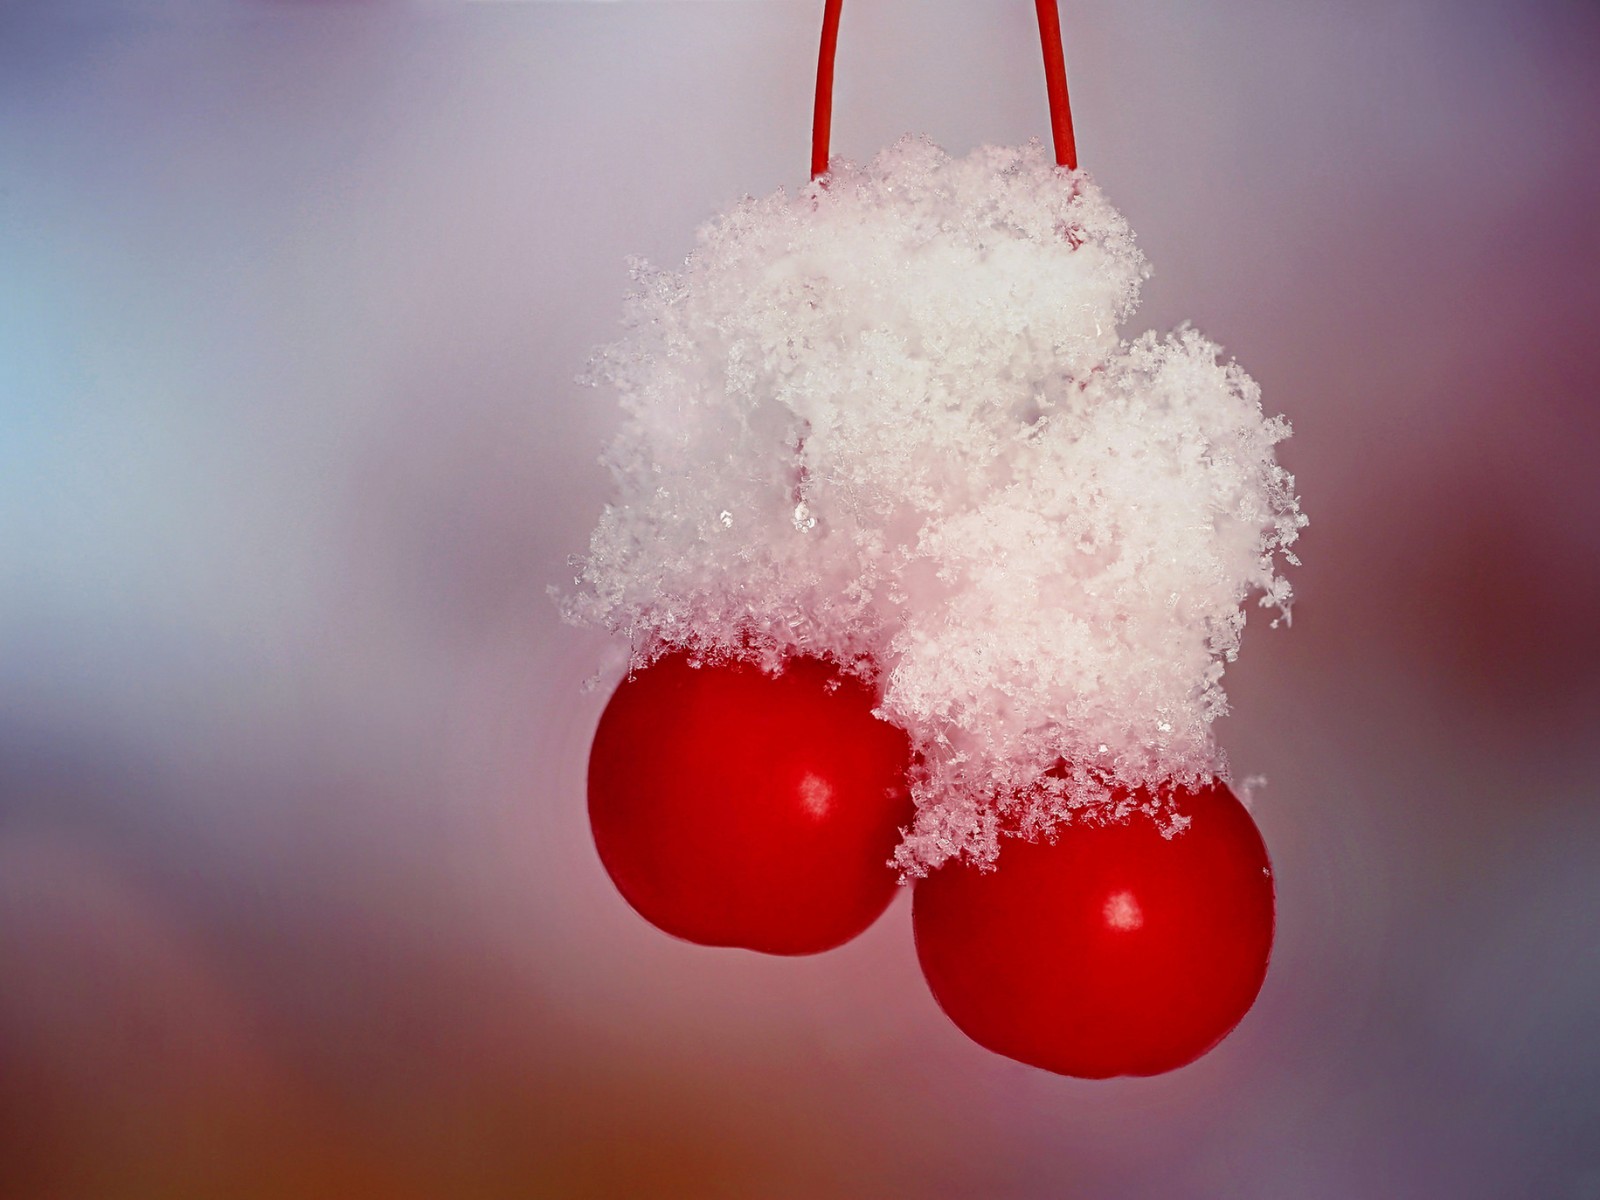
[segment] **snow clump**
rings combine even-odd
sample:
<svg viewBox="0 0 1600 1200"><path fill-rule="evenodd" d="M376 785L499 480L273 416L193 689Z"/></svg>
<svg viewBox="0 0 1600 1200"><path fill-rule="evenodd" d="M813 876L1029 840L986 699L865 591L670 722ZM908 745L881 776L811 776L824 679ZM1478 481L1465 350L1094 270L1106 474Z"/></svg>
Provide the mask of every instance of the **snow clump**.
<svg viewBox="0 0 1600 1200"><path fill-rule="evenodd" d="M1238 650L1247 597L1287 613L1291 589L1276 569L1305 521L1273 449L1290 427L1263 414L1257 384L1194 330L1121 338L1148 269L1127 224L1086 174L1057 168L1038 144L951 157L926 140L906 138L865 167L838 163L825 182L744 202L700 230L698 248L677 271L635 264L623 339L600 354L593 377L619 394L626 420L605 458L619 493L602 515L564 613L628 637L637 668L670 649L759 660L776 670L790 654L822 655L881 687L881 716L906 728L919 755L912 788L918 811L895 860L914 877L957 855L992 862L1006 833L1036 836L1065 819L1116 819L1137 806L1161 818L1169 788L1227 772L1210 726L1227 709L1221 675Z"/></svg>

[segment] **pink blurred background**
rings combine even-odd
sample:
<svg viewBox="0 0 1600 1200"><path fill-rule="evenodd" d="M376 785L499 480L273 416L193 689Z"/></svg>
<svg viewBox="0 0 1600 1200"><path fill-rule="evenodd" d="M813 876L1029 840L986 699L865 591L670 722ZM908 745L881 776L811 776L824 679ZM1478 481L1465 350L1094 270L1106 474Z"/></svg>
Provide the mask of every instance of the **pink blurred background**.
<svg viewBox="0 0 1600 1200"><path fill-rule="evenodd" d="M698 224L742 195L804 182L819 2L299 3L240 0L52 4L0 3L0 1195L8 1197L1600 1197L1600 541L1599 158L1600 14L1579 1L1371 0L1315 5L1064 0L1062 14L1082 158L1132 220L1157 273L1131 331L1191 319L1239 358L1297 430L1283 451L1310 514L1292 631L1252 621L1221 734L1239 773L1268 776L1255 811L1278 865L1280 940L1260 1003L1221 1049L1173 1076L1095 1084L1055 1078L984 1053L943 1021L916 971L905 896L862 940L813 960L776 960L679 944L641 923L608 885L587 837L582 773L603 693L582 691L606 644L559 625L545 588L563 582L607 493L596 455L616 419L612 400L573 381L616 324L629 254L678 261ZM1031 5L949 0L851 0L841 33L834 149L860 159L907 130L956 150L1049 134Z"/></svg>

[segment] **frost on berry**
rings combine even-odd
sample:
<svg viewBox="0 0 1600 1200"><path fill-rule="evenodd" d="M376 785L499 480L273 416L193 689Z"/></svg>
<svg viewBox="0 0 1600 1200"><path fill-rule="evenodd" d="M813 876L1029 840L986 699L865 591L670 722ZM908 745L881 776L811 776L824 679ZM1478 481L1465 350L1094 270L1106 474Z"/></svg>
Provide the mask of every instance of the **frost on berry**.
<svg viewBox="0 0 1600 1200"><path fill-rule="evenodd" d="M605 457L618 489L594 533L565 615L627 636L639 665L672 646L778 664L791 652L825 656L882 686L882 715L907 729L921 757L913 787L918 813L896 856L902 870L917 876L955 854L992 861L1001 831L1043 831L1070 814L1116 817L1136 791L1159 810L1163 790L1223 771L1210 723L1226 710L1222 671L1237 652L1248 597L1287 613L1291 590L1276 568L1305 521L1273 449L1290 428L1262 412L1257 384L1193 329L1123 340L1119 332L1149 271L1127 225L1086 174L1058 169L1039 146L983 149L955 160L925 140L905 139L865 167L839 166L825 183L745 201L701 230L697 250L673 272L636 264L621 340L600 354L592 376L619 394L626 420Z"/></svg>

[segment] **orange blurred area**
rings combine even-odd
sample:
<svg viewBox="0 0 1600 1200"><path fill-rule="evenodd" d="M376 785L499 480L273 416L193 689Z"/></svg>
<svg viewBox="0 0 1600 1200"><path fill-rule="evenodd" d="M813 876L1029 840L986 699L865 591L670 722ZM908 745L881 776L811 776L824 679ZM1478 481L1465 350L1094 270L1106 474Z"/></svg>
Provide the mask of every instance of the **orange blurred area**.
<svg viewBox="0 0 1600 1200"><path fill-rule="evenodd" d="M9 1195L141 1196L705 1196L841 1194L881 1170L866 1139L842 1128L810 1098L773 1085L796 1065L782 1048L749 1062L575 1029L500 963L446 944L420 949L391 927L343 941L306 929L236 929L220 949L212 920L185 915L109 853L92 852L58 837L8 837L0 849L0 969L7 984L0 1005L0 1097Z"/></svg>

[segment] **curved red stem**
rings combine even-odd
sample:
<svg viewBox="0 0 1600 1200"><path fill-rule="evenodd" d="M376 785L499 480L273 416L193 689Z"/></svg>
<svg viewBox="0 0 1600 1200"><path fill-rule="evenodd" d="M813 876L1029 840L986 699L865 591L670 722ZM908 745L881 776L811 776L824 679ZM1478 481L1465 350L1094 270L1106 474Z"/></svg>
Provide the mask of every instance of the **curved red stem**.
<svg viewBox="0 0 1600 1200"><path fill-rule="evenodd" d="M1056 163L1069 169L1077 169L1077 156L1063 54L1057 0L1035 0L1044 60ZM842 0L826 0L818 62L814 110L811 165L812 179L820 178L828 172L834 67Z"/></svg>
<svg viewBox="0 0 1600 1200"><path fill-rule="evenodd" d="M1077 169L1077 157L1063 55L1057 0L1035 0L1044 60L1056 163L1069 169Z"/></svg>
<svg viewBox="0 0 1600 1200"><path fill-rule="evenodd" d="M826 0L818 64L814 110L811 171L813 180L825 175L828 169L834 65L842 0Z"/></svg>

